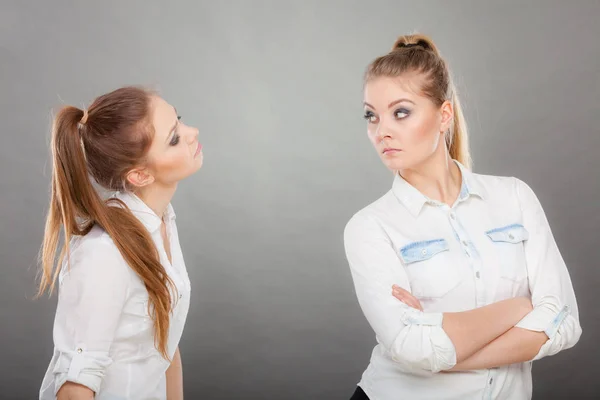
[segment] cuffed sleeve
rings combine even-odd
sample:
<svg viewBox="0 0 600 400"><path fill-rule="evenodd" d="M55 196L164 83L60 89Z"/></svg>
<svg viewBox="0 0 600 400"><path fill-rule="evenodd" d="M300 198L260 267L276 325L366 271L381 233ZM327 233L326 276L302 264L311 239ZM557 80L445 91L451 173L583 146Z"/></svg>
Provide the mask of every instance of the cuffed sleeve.
<svg viewBox="0 0 600 400"><path fill-rule="evenodd" d="M130 276L127 265L110 239L106 237L99 237L92 240L88 240L72 252L69 265L61 274L59 294L54 330L55 362L53 370L56 393L65 382L70 381L86 386L96 393L100 388L107 369L112 362L110 355L110 349L127 295Z"/></svg>
<svg viewBox="0 0 600 400"><path fill-rule="evenodd" d="M456 352L452 342L442 327L443 314L422 312L409 307L392 296L392 285L396 284L410 292L410 284L405 270L388 237L375 220L357 213L346 226L344 233L345 250L351 271L357 298L363 312L381 344L390 352L392 359L408 371L422 370L436 372L452 368L456 363Z"/></svg>
<svg viewBox="0 0 600 400"><path fill-rule="evenodd" d="M53 371L56 377L55 384L55 392L57 392L64 383L68 381L78 383L87 387L96 393L99 391L106 368L113 362L107 352L91 352L86 350L84 345L80 344L77 348L70 351L63 351L59 352Z"/></svg>
<svg viewBox="0 0 600 400"><path fill-rule="evenodd" d="M572 347L578 342L582 332L579 322L578 309L575 295L569 273L552 234L549 224L538 198L529 186L520 180L516 180L518 197L523 217L523 224L530 234L524 245L530 290L534 309L518 323L517 327L534 331L545 332L549 339L542 347L534 359L536 360Z"/></svg>

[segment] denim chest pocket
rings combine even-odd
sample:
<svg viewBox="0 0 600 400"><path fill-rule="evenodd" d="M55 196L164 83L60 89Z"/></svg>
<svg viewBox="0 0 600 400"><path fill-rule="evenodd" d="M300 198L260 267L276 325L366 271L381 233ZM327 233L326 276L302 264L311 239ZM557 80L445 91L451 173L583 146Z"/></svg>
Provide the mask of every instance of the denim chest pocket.
<svg viewBox="0 0 600 400"><path fill-rule="evenodd" d="M460 283L460 274L452 265L444 255L449 253L449 243L444 239L436 239L432 240L420 241L410 243L402 247L399 251L400 258L407 272L411 286L412 294L420 298L441 298Z"/></svg>
<svg viewBox="0 0 600 400"><path fill-rule="evenodd" d="M500 268L499 275L503 278L518 282L524 280L527 276L526 261L524 249L524 243L529 237L529 233L523 225L519 224L513 224L492 229L485 232L487 236L491 241L495 250L494 255L499 262Z"/></svg>

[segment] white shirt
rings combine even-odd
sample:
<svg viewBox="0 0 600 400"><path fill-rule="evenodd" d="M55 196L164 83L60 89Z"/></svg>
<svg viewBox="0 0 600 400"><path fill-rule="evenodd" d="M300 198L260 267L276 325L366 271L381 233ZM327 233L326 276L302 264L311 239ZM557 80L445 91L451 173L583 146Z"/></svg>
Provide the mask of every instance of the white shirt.
<svg viewBox="0 0 600 400"><path fill-rule="evenodd" d="M59 388L67 381L79 383L95 391L97 400L161 400L166 399L166 371L170 364L155 348L153 323L148 313L148 293L142 281L126 262L107 233L96 225L86 236L76 238L71 242L70 269L64 263L59 276L59 293L54 328L54 353L40 389L40 400L54 399ZM170 204L164 216L171 250L172 264L168 260L161 234L161 219L135 195L119 193L115 196L122 200L149 231L160 255L160 261L177 288L177 296L172 295L175 307L171 316L168 338L168 355L173 357L181 337L190 303L190 283L180 247L173 208Z"/></svg>
<svg viewBox="0 0 600 400"><path fill-rule="evenodd" d="M439 373L456 365L456 353L453 343L442 328L442 313L465 311L517 296L530 296L534 309L515 326L534 331L545 331L549 338L533 360L555 354L576 344L581 334L576 300L569 274L555 242L543 210L534 192L523 182L515 178L488 176L471 173L458 162L462 175L461 192L452 207L429 199L398 175L394 179L392 189L382 197L354 215L346 226L344 234L345 247L359 304L376 335L378 345L374 348L370 362L359 384L371 400L422 399L530 399L532 395L531 361L492 369L464 372ZM391 295L393 283L407 290L420 300L424 313L409 307Z"/></svg>

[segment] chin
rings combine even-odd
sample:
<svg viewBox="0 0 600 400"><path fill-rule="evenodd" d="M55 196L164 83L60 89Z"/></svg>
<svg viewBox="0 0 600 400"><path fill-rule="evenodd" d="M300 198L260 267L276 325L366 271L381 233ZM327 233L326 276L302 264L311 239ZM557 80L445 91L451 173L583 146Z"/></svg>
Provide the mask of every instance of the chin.
<svg viewBox="0 0 600 400"><path fill-rule="evenodd" d="M194 172L201 168L203 164L203 154L201 151L200 153L194 160L195 168Z"/></svg>
<svg viewBox="0 0 600 400"><path fill-rule="evenodd" d="M401 170L409 168L412 164L403 160L397 159L393 159L395 160L388 160L384 161L384 163L389 170L396 171Z"/></svg>
<svg viewBox="0 0 600 400"><path fill-rule="evenodd" d="M384 163L390 170L395 171L417 169L426 161L427 161L428 157L422 157L422 155L413 153L411 154L403 153L391 158L383 158Z"/></svg>
<svg viewBox="0 0 600 400"><path fill-rule="evenodd" d="M198 159L199 160L196 160L194 168L193 173L197 172L203 165L203 161L202 156L201 154Z"/></svg>

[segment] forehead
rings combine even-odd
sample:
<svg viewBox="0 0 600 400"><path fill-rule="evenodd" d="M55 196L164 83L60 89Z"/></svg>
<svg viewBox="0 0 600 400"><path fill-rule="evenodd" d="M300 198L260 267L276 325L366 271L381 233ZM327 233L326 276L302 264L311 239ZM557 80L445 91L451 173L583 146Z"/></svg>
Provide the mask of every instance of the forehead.
<svg viewBox="0 0 600 400"><path fill-rule="evenodd" d="M167 137L176 120L176 113L173 107L169 103L159 96L153 96L151 101L152 113L152 120L155 131L155 135L158 137Z"/></svg>
<svg viewBox="0 0 600 400"><path fill-rule="evenodd" d="M375 107L383 105L387 108L387 104L398 99L405 98L414 101L416 104L419 100L426 99L421 90L425 81L424 75L420 73L413 72L403 74L397 77L392 77L384 76L372 78L365 83L364 92L364 100Z"/></svg>

